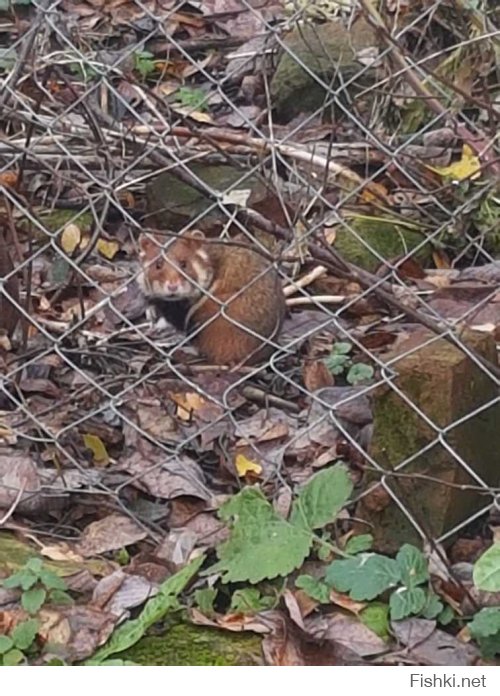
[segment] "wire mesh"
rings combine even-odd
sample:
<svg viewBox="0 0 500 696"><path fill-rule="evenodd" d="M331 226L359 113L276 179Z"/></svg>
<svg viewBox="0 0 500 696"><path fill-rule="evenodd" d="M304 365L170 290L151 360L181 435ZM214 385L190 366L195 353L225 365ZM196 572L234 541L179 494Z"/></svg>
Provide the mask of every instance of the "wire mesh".
<svg viewBox="0 0 500 696"><path fill-rule="evenodd" d="M162 519L140 509L130 492L133 487L163 501L183 494L211 502L215 491L238 487L235 463L239 455L259 463L259 481L271 492L302 482L314 469L339 458L347 459L358 478L360 502L382 487L420 537L443 542L494 507L499 483L480 467L474 447L457 446L455 435L465 429L473 443L498 422L498 368L494 351L487 354L469 341L463 327L478 327L494 342L498 271L495 248L498 219L498 63L498 9L466 10L460 2L385 3L378 11L373 3L225 2L32 0L29 5L13 2L0 25L0 136L2 361L0 435L6 457L23 456L30 461L22 489L12 484L9 515L41 498L44 512L71 497L99 496L143 524L153 536L163 533ZM208 237L253 247L281 277L290 313L267 361L237 369L206 365L193 347L193 332L155 331L146 319L144 300L138 286L140 233L163 226L166 214L170 236L202 228ZM401 482L420 478L435 487L479 493L480 504L472 503L436 532L429 528L421 499L413 507ZM373 440L383 438L381 393L394 396L421 430L412 440L400 421L401 439L388 440L389 462ZM484 381L480 400L455 392L454 366L445 378L431 365L441 349L466 371L467 380ZM401 386L401 364L423 351L429 362L429 382L418 365L422 395ZM433 392L449 385L449 412L438 418L427 403ZM37 522L43 532L72 537L75 529L55 520ZM346 379L349 367L372 366L372 375L354 387ZM424 467L439 448L447 473ZM398 347L422 325L428 331L402 349ZM206 171L222 167L225 174L218 186ZM337 355L336 378L325 367L333 351ZM223 301L219 311L232 323L231 302ZM328 39L328 32L341 20L343 28ZM168 233L158 255L168 254Z"/></svg>

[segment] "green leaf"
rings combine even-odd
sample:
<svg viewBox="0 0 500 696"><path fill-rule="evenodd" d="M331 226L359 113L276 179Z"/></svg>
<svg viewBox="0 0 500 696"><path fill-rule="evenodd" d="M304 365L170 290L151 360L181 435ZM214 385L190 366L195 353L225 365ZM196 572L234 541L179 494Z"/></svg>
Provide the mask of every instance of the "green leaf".
<svg viewBox="0 0 500 696"><path fill-rule="evenodd" d="M61 590L51 590L48 595L50 602L54 604L63 605L70 605L74 603L73 599L68 593Z"/></svg>
<svg viewBox="0 0 500 696"><path fill-rule="evenodd" d="M230 610L233 612L247 613L254 614L262 610L269 609L274 603L274 598L266 596L262 596L259 590L248 586L247 588L236 590L233 594L231 601Z"/></svg>
<svg viewBox="0 0 500 696"><path fill-rule="evenodd" d="M28 590L38 583L38 577L30 571L26 571L28 572L23 572L23 575L21 579L21 587L23 591Z"/></svg>
<svg viewBox="0 0 500 696"><path fill-rule="evenodd" d="M190 108L202 111L206 110L207 104L207 96L204 91L198 88L180 87L175 94L176 98L181 105L186 108Z"/></svg>
<svg viewBox="0 0 500 696"><path fill-rule="evenodd" d="M352 343L346 342L336 342L332 348L331 354L346 355L350 353L353 347Z"/></svg>
<svg viewBox="0 0 500 696"><path fill-rule="evenodd" d="M309 479L307 483L303 486L298 497L294 502L290 518L291 524L311 530L321 528L334 521L338 513L348 500L352 492L353 485L346 466L339 462L334 466L320 471Z"/></svg>
<svg viewBox="0 0 500 696"><path fill-rule="evenodd" d="M455 616L453 609L450 605L446 605L438 617L438 621L441 625L446 626L454 620Z"/></svg>
<svg viewBox="0 0 500 696"><path fill-rule="evenodd" d="M395 560L376 554L362 554L350 559L333 561L326 572L325 580L328 585L341 592L349 592L349 596L356 601L372 600L388 589L397 585L401 580L400 568Z"/></svg>
<svg viewBox="0 0 500 696"><path fill-rule="evenodd" d="M8 652L3 655L3 666L15 666L20 664L25 661L25 655L18 649L14 648Z"/></svg>
<svg viewBox="0 0 500 696"><path fill-rule="evenodd" d="M45 601L47 594L46 590L42 587L36 587L26 591L22 594L21 603L24 610L31 614L35 614L41 608Z"/></svg>
<svg viewBox="0 0 500 696"><path fill-rule="evenodd" d="M43 562L40 558L36 557L31 557L33 558L29 559L25 565L26 570L32 571L38 577L40 573L43 569Z"/></svg>
<svg viewBox="0 0 500 696"><path fill-rule="evenodd" d="M369 628L381 638L385 640L389 638L390 633L389 626L389 608L387 604L376 602L368 606L359 613L359 618L363 624Z"/></svg>
<svg viewBox="0 0 500 696"><path fill-rule="evenodd" d="M19 649L23 651L27 650L32 644L36 637L39 626L37 619L28 619L16 625L11 635L15 645Z"/></svg>
<svg viewBox="0 0 500 696"><path fill-rule="evenodd" d="M14 589L20 587L23 581L27 576L25 571L18 571L2 581L2 586L8 589ZM28 577L33 577L30 573Z"/></svg>
<svg viewBox="0 0 500 696"><path fill-rule="evenodd" d="M323 604L328 604L330 601L330 590L326 583L309 575L299 575L295 581L295 585L298 589L302 589L309 597Z"/></svg>
<svg viewBox="0 0 500 696"><path fill-rule="evenodd" d="M39 578L40 582L44 585L47 590L58 590L67 591L67 585L65 581L55 573L51 570L43 569L39 574Z"/></svg>
<svg viewBox="0 0 500 696"><path fill-rule="evenodd" d="M201 612L207 616L210 616L214 614L214 603L218 593L215 588L205 588L194 591L194 599L196 604Z"/></svg>
<svg viewBox="0 0 500 696"><path fill-rule="evenodd" d="M421 613L422 617L426 619L436 619L440 615L443 610L443 605L439 598L433 591L429 591L426 598L426 603Z"/></svg>
<svg viewBox="0 0 500 696"><path fill-rule="evenodd" d="M324 360L327 367L332 374L337 375L342 374L351 361L349 357L345 355L336 354L332 354Z"/></svg>
<svg viewBox="0 0 500 696"><path fill-rule="evenodd" d="M496 592L500 591L500 543L494 543L476 562L473 571L473 581L475 586L482 591Z"/></svg>
<svg viewBox="0 0 500 696"><path fill-rule="evenodd" d="M255 584L266 578L272 579L278 576L285 576L302 564L309 552L313 538L310 532L287 522L276 513L273 508L260 491L254 488L245 488L222 506L219 512L220 517L225 520L235 519L229 540L219 545L216 550L219 561L201 575L210 575L220 572L222 583L248 581Z"/></svg>
<svg viewBox="0 0 500 696"><path fill-rule="evenodd" d="M2 655L9 651L14 645L14 643L12 639L8 636L4 635L0 635L0 655Z"/></svg>
<svg viewBox="0 0 500 696"><path fill-rule="evenodd" d="M472 637L477 640L484 656L488 659L493 658L496 654L500 653L500 606L483 608L479 611L468 625Z"/></svg>
<svg viewBox="0 0 500 696"><path fill-rule="evenodd" d="M371 547L373 543L373 536L370 534L364 534L362 535L354 536L349 539L344 549L345 553L349 555L354 555L361 552L368 551Z"/></svg>
<svg viewBox="0 0 500 696"><path fill-rule="evenodd" d="M400 569L402 582L406 586L411 589L429 580L427 564L425 557L419 549L409 544L404 544L396 555L396 561Z"/></svg>
<svg viewBox="0 0 500 696"><path fill-rule="evenodd" d="M125 650L135 644L146 632L151 626L161 620L169 612L177 608L178 604L177 598L196 574L204 561L206 556L201 555L193 560L181 570L166 580L160 587L157 595L149 600L138 617L122 624L116 629L106 644L102 647L88 660L83 664L90 665L99 665L110 656Z"/></svg>
<svg viewBox="0 0 500 696"><path fill-rule="evenodd" d="M412 615L419 614L425 606L426 602L426 594L423 588L417 587L413 588L401 587L391 594L389 602L390 612L392 620L400 620Z"/></svg>
<svg viewBox="0 0 500 696"><path fill-rule="evenodd" d="M373 378L374 372L374 368L371 366L364 363L357 363L351 366L347 374L346 379L349 384L354 385L358 384L364 381L367 381Z"/></svg>
<svg viewBox="0 0 500 696"><path fill-rule="evenodd" d="M473 619L468 625L469 631L474 638L479 638L493 636L500 632L500 606L488 607L482 609L475 615Z"/></svg>

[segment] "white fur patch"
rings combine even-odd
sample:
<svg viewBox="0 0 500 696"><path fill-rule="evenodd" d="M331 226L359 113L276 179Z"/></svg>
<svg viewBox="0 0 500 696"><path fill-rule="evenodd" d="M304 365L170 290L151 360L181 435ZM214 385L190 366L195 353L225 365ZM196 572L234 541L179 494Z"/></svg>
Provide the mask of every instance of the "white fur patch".
<svg viewBox="0 0 500 696"><path fill-rule="evenodd" d="M201 251L199 251L192 260L192 265L197 285L204 289L207 289L211 282L213 274L212 268L208 265L208 257L204 260L202 257Z"/></svg>

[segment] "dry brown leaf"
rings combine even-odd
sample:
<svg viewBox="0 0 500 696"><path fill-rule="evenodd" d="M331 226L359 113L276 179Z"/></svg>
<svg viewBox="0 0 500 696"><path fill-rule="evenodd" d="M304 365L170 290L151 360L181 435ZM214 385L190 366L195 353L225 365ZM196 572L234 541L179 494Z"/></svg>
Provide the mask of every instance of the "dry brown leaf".
<svg viewBox="0 0 500 696"><path fill-rule="evenodd" d="M142 540L147 537L147 532L129 517L124 515L117 514L113 514L90 524L85 528L79 541L75 546L76 550L85 557L94 556L109 551L116 550L135 543Z"/></svg>

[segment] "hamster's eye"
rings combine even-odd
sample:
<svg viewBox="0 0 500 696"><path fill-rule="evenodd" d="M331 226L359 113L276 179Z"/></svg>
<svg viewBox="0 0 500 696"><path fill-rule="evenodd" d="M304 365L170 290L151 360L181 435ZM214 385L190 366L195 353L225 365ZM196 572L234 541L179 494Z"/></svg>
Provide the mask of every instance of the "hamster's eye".
<svg viewBox="0 0 500 696"><path fill-rule="evenodd" d="M163 260L161 256L157 258L154 265L157 270L161 270L161 269L163 266Z"/></svg>
<svg viewBox="0 0 500 696"><path fill-rule="evenodd" d="M184 260L180 260L178 263L179 269L185 271L187 267L187 262Z"/></svg>

